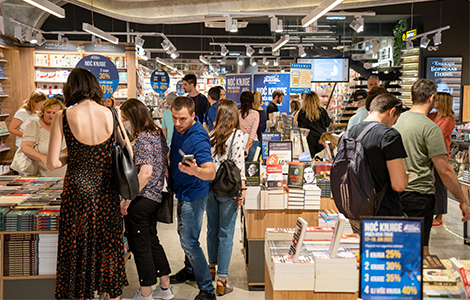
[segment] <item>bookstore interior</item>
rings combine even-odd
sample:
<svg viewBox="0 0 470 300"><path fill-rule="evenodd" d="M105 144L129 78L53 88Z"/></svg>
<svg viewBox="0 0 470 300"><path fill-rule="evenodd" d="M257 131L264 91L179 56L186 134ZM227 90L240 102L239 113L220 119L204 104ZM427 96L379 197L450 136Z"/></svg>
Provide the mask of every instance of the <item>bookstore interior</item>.
<svg viewBox="0 0 470 300"><path fill-rule="evenodd" d="M156 1L104 1L7 0L1 3L0 22L0 299L54 299L59 220L64 178L27 176L12 169L11 164L16 155L15 135L8 130L15 114L32 91L40 91L50 98L61 93L72 68L86 68L97 77L106 99L113 97L117 110L128 98L136 98L145 104L156 124L161 125L163 113L168 109L167 94L186 95L183 79L188 73L197 75L196 90L205 95L216 85L226 90L226 97L240 105L240 95L245 91L260 92L263 110L273 101L273 91L282 90L284 95L261 137L254 161L245 161L247 195L240 212L234 244L234 252L242 252L242 258L231 261L244 271L233 292L224 299L316 299L320 300L377 299L470 299L469 273L470 267L470 227L462 223L457 200L449 193L449 212L432 229L429 255L422 253L422 219L367 216L361 219L361 233L354 233L350 221L337 209L331 193L330 172L336 153L338 140L359 108L354 93L359 90L369 91L368 80L373 77L390 93L402 101L404 110L412 108L411 88L418 79L427 78L437 82L437 91L451 93L456 125L451 136L449 160L468 202L470 187L469 147L470 143L470 1L404 0L384 1L334 0L298 1L294 4L283 1L192 1L179 4ZM299 128L291 108L294 101L303 104L304 94L317 93L331 121L320 153L309 153L309 128ZM172 231L170 243L178 243L175 223L158 227L159 232ZM179 286L175 288L176 299L193 299L195 291L177 295ZM127 266L133 260L124 237ZM137 282L137 276L128 275L128 280ZM123 297L135 293L128 288Z"/></svg>

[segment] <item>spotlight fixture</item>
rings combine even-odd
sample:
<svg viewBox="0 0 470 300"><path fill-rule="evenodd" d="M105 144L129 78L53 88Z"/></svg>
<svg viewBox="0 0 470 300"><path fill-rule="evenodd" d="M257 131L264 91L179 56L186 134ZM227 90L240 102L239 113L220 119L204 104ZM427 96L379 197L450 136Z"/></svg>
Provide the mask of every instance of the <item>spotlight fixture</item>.
<svg viewBox="0 0 470 300"><path fill-rule="evenodd" d="M233 18L229 15L226 15L225 18L225 30L229 32L238 32L238 21L235 19L231 19Z"/></svg>
<svg viewBox="0 0 470 300"><path fill-rule="evenodd" d="M275 59L273 63L274 66L279 66L280 62L280 57L279 57Z"/></svg>
<svg viewBox="0 0 470 300"><path fill-rule="evenodd" d="M261 49L257 52L260 54L264 54L265 47L264 47L260 48Z"/></svg>
<svg viewBox="0 0 470 300"><path fill-rule="evenodd" d="M269 60L268 62L267 57L263 57L262 63L264 63L262 64L266 66L269 65Z"/></svg>
<svg viewBox="0 0 470 300"><path fill-rule="evenodd" d="M22 26L18 25L16 25L14 29L14 37L20 41L20 43L24 43L25 41L25 33Z"/></svg>
<svg viewBox="0 0 470 300"><path fill-rule="evenodd" d="M168 51L170 48L172 44L171 43L168 39L164 39L162 43L161 42L161 47L162 45L163 50Z"/></svg>
<svg viewBox="0 0 470 300"><path fill-rule="evenodd" d="M87 32L101 39L107 40L108 41L114 44L118 44L119 43L119 39L116 37L101 30L94 26L87 23L83 23L82 25L82 29Z"/></svg>
<svg viewBox="0 0 470 300"><path fill-rule="evenodd" d="M26 28L25 31L25 38L26 42L31 42L32 39L34 43L38 41L35 41L35 36L33 39L32 30L30 28Z"/></svg>
<svg viewBox="0 0 470 300"><path fill-rule="evenodd" d="M303 46L299 46L298 53L300 57L305 57L307 55Z"/></svg>
<svg viewBox="0 0 470 300"><path fill-rule="evenodd" d="M93 35L92 36L92 44L93 46L98 48L101 47L102 43L100 38Z"/></svg>
<svg viewBox="0 0 470 300"><path fill-rule="evenodd" d="M246 54L249 58L250 57L255 53L255 50L249 45L247 45L246 48Z"/></svg>
<svg viewBox="0 0 470 300"><path fill-rule="evenodd" d="M68 38L63 36L64 35L59 33L58 36L58 45L61 46L67 47L68 43Z"/></svg>
<svg viewBox="0 0 470 300"><path fill-rule="evenodd" d="M229 51L225 45L221 45L221 55L225 57L229 52Z"/></svg>
<svg viewBox="0 0 470 300"><path fill-rule="evenodd" d="M30 35L29 38L28 37L30 43L33 44L37 44L38 41L36 35L33 31L28 31L30 32L26 34Z"/></svg>
<svg viewBox="0 0 470 300"><path fill-rule="evenodd" d="M65 18L65 10L59 6L56 5L46 0L22 0L42 10L47 12L60 18Z"/></svg>
<svg viewBox="0 0 470 300"><path fill-rule="evenodd" d="M277 41L277 42L272 45L272 50L273 52L278 50L287 43L289 42L289 35L284 35L284 36Z"/></svg>
<svg viewBox="0 0 470 300"><path fill-rule="evenodd" d="M362 32L364 29L364 18L360 16L358 16L357 18L350 23L350 27L358 33Z"/></svg>
<svg viewBox="0 0 470 300"><path fill-rule="evenodd" d="M174 59L178 58L180 55L180 53L176 51L174 53L173 51L170 55L171 58Z"/></svg>
<svg viewBox="0 0 470 300"><path fill-rule="evenodd" d="M37 32L35 37L36 39L36 43L38 46L42 46L46 41L46 40L42 34L43 33Z"/></svg>
<svg viewBox="0 0 470 300"><path fill-rule="evenodd" d="M135 39L135 45L140 47L144 47L143 46L145 42L145 40L140 36L136 36Z"/></svg>
<svg viewBox="0 0 470 300"><path fill-rule="evenodd" d="M202 54L201 56L200 54L199 59L203 64L210 65L210 63Z"/></svg>
<svg viewBox="0 0 470 300"><path fill-rule="evenodd" d="M423 48L427 48L428 44L430 43L430 39L426 36L422 36L424 37L421 37L420 43L420 47Z"/></svg>
<svg viewBox="0 0 470 300"><path fill-rule="evenodd" d="M251 57L250 60L250 65L253 66L257 66L257 60L255 58Z"/></svg>
<svg viewBox="0 0 470 300"><path fill-rule="evenodd" d="M227 57L223 57L221 60L220 64L222 65L226 65Z"/></svg>
<svg viewBox="0 0 470 300"><path fill-rule="evenodd" d="M434 39L434 45L436 46L441 44L442 42L442 32L438 31L440 32L437 32L434 36L433 41Z"/></svg>
<svg viewBox="0 0 470 300"><path fill-rule="evenodd" d="M317 20L329 11L331 10L343 1L344 0L325 0L310 13L302 19L302 26L305 27L309 26L309 25Z"/></svg>
<svg viewBox="0 0 470 300"><path fill-rule="evenodd" d="M241 56L237 58L237 64L241 66L243 65L243 56L242 58Z"/></svg>
<svg viewBox="0 0 470 300"><path fill-rule="evenodd" d="M278 51L272 51L273 56L277 56L275 57L280 56L280 50L276 50Z"/></svg>
<svg viewBox="0 0 470 300"><path fill-rule="evenodd" d="M406 50L412 50L413 48L413 42L411 40L407 40L409 41L406 41Z"/></svg>
<svg viewBox="0 0 470 300"><path fill-rule="evenodd" d="M166 54L170 55L170 57L174 59L178 57L179 57L179 52L178 54L177 49L165 36L164 39L161 44L162 47Z"/></svg>
<svg viewBox="0 0 470 300"><path fill-rule="evenodd" d="M277 32L279 33L283 31L283 21L275 16L269 16L270 18L270 26L271 32Z"/></svg>

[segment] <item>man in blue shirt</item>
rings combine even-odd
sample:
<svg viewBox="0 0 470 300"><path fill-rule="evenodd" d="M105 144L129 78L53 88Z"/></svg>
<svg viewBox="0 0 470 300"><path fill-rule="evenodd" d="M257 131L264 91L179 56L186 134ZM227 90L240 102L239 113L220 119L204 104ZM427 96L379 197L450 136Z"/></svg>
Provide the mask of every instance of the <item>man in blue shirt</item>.
<svg viewBox="0 0 470 300"><path fill-rule="evenodd" d="M172 284L182 283L189 280L196 280L200 291L195 300L216 299L215 292L207 261L199 243L199 239L203 216L210 190L210 181L215 178L215 170L212 159L210 138L195 114L195 106L193 100L188 97L177 97L173 103L171 110L175 130L173 134L170 153L169 178L169 185L178 200L177 208L178 230L181 245L185 253L185 267L176 274L169 277ZM194 155L194 159L186 165L182 164L182 155Z"/></svg>
<svg viewBox="0 0 470 300"><path fill-rule="evenodd" d="M208 100L210 104L210 107L206 112L204 116L204 120L203 124L206 129L207 129L209 133L214 127L217 113L217 109L218 101L224 99L225 99L225 92L223 88L219 86L216 86L209 89L208 94Z"/></svg>

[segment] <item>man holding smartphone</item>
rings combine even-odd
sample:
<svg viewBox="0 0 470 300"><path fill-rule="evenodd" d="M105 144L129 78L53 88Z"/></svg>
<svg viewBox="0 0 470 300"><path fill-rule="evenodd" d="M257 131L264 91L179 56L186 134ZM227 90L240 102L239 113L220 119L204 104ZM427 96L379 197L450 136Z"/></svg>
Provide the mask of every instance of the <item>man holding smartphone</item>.
<svg viewBox="0 0 470 300"><path fill-rule="evenodd" d="M196 280L200 292L194 300L216 299L215 292L207 261L199 243L199 239L203 217L210 190L210 181L214 179L216 174L212 159L210 137L195 114L195 106L193 100L188 97L179 97L174 100L171 110L175 130L173 134L170 153L169 174L169 185L178 200L177 208L178 230L181 245L185 253L185 267L176 274L170 277L170 282L174 284Z"/></svg>

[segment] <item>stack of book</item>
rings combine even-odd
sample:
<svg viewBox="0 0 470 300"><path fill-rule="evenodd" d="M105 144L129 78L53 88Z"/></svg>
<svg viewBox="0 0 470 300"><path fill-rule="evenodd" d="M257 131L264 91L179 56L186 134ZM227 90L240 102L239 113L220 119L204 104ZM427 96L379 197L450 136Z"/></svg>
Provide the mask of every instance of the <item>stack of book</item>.
<svg viewBox="0 0 470 300"><path fill-rule="evenodd" d="M307 226L306 231L305 240L331 240L334 231L334 227L329 227L323 226L325 227L313 226ZM294 232L294 228L266 228L265 240L290 240Z"/></svg>
<svg viewBox="0 0 470 300"><path fill-rule="evenodd" d="M316 182L317 186L321 189L321 197L331 197L331 190L330 181L328 180L322 179L318 179Z"/></svg>
<svg viewBox="0 0 470 300"><path fill-rule="evenodd" d="M39 234L38 251L38 262L39 260L38 269L38 275L52 275L56 274L57 254L58 234Z"/></svg>
<svg viewBox="0 0 470 300"><path fill-rule="evenodd" d="M6 214L10 211L10 208L4 207L0 207L0 231L4 231L6 218Z"/></svg>
<svg viewBox="0 0 470 300"><path fill-rule="evenodd" d="M260 209L260 187L259 185L257 186L247 186L247 188L245 198L245 209Z"/></svg>
<svg viewBox="0 0 470 300"><path fill-rule="evenodd" d="M336 258L332 258L327 252L322 253L312 253L315 264L315 292L356 292L358 289L358 271L356 268L356 258L351 252L338 252Z"/></svg>
<svg viewBox="0 0 470 300"><path fill-rule="evenodd" d="M13 210L7 213L5 221L5 231L35 231L35 216L38 212L38 210L31 210L27 209L25 210Z"/></svg>
<svg viewBox="0 0 470 300"><path fill-rule="evenodd" d="M285 198L283 189L268 189L268 207L265 209L283 209L285 208L284 199Z"/></svg>
<svg viewBox="0 0 470 300"><path fill-rule="evenodd" d="M35 216L36 218L35 230L42 231L54 231L58 230L59 226L60 213L60 209L54 209L56 210L48 209L43 209Z"/></svg>
<svg viewBox="0 0 470 300"><path fill-rule="evenodd" d="M331 209L320 209L319 214L319 226L335 226L335 225L337 221L338 214L335 210Z"/></svg>
<svg viewBox="0 0 470 300"><path fill-rule="evenodd" d="M305 198L304 189L294 188L290 187L292 188L289 188L288 199L288 209L304 209L304 202Z"/></svg>
<svg viewBox="0 0 470 300"><path fill-rule="evenodd" d="M470 181L470 172L469 170L465 170L461 173L463 173L462 180L465 182L469 183Z"/></svg>
<svg viewBox="0 0 470 300"><path fill-rule="evenodd" d="M6 234L4 237L5 240L4 245L4 276L28 276L37 274L37 235L33 234L18 234L12 235Z"/></svg>
<svg viewBox="0 0 470 300"><path fill-rule="evenodd" d="M306 185L303 187L305 191L305 204L304 208L307 209L320 209L321 195L321 190L318 186L314 185Z"/></svg>

